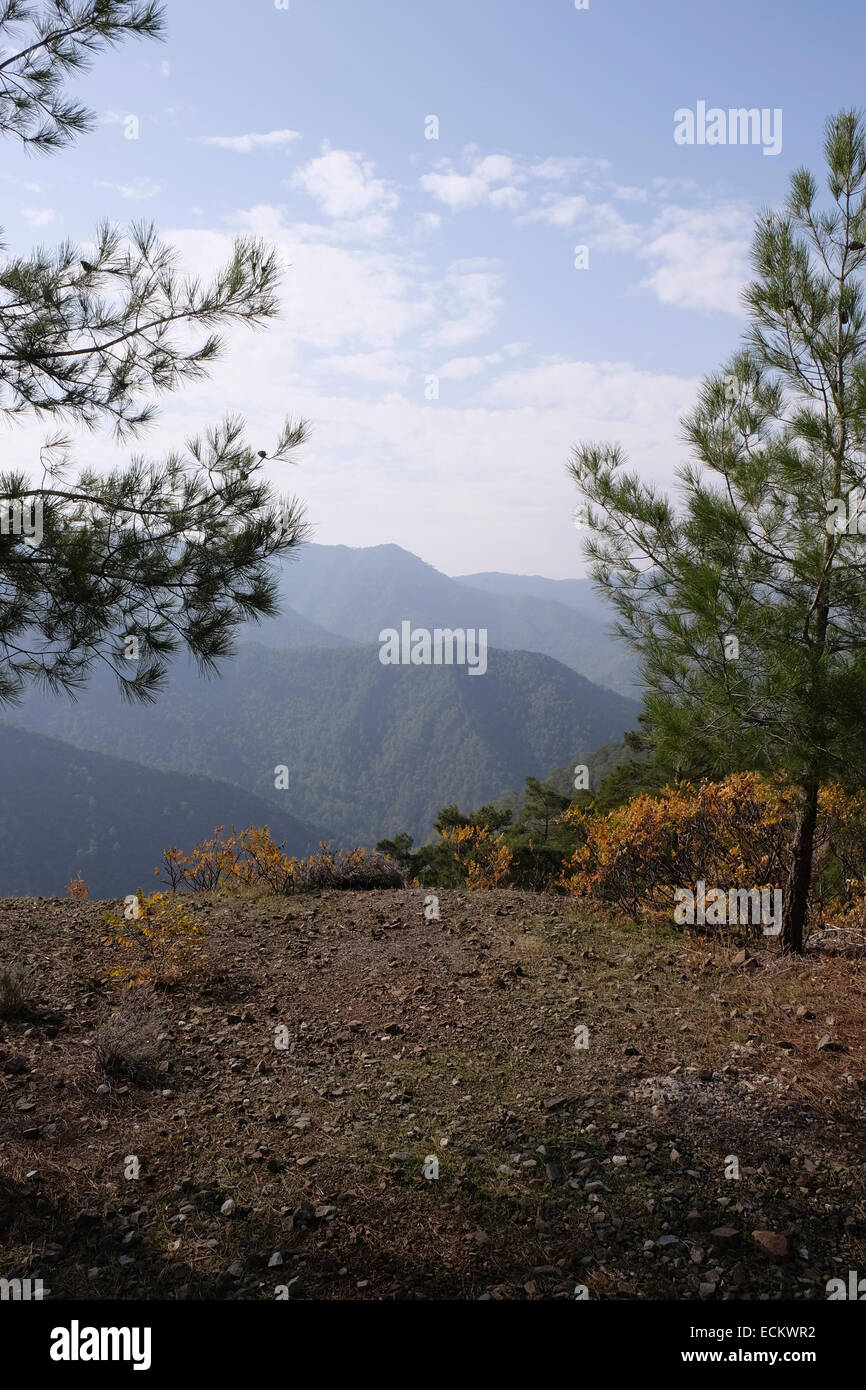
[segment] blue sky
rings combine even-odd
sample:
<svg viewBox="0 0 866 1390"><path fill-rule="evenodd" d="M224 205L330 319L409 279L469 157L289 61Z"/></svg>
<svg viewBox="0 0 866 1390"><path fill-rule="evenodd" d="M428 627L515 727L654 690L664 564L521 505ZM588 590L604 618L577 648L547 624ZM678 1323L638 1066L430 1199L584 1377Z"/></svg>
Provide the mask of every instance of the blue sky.
<svg viewBox="0 0 866 1390"><path fill-rule="evenodd" d="M76 90L99 113L99 128L64 154L33 160L6 145L0 179L6 240L15 249L72 236L86 243L98 218L153 219L196 272L220 264L235 233L253 231L278 244L286 264L282 319L261 334L235 333L211 379L166 400L159 423L134 447L156 456L230 409L246 415L254 442L267 448L284 414L305 415L314 433L295 466L274 470L275 484L304 498L319 542L353 545L397 542L450 574L490 569L564 577L582 573L581 541L571 519L577 497L563 469L572 444L581 438L620 440L641 472L666 482L683 456L678 420L694 399L699 379L734 350L743 327L739 306L755 212L783 199L791 169L804 162L820 173L821 129L828 114L862 101L862 8L835 0L822 7L800 0L730 0L716 6L687 0L590 0L586 11L569 0L292 0L281 10L270 0L168 0L168 43L134 43L101 57ZM759 144L676 144L673 113L701 102L724 109L782 110L782 151L767 155ZM33 425L6 434L6 460L29 468L46 428ZM132 451L86 436L78 457L105 466ZM588 247L588 268L575 268L575 246Z"/></svg>

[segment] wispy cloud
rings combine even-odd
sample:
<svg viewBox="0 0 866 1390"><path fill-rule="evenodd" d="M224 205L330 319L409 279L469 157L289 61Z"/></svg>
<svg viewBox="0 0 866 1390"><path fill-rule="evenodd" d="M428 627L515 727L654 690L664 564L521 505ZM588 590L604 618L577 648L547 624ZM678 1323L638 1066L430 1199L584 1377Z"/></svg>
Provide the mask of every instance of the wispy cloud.
<svg viewBox="0 0 866 1390"><path fill-rule="evenodd" d="M143 201L156 196L161 192L163 186L151 180L140 179L129 183L122 183L105 180L96 180L94 186L111 189L127 199L134 201Z"/></svg>
<svg viewBox="0 0 866 1390"><path fill-rule="evenodd" d="M204 136L192 137L196 142L211 147L229 150L237 153L246 154L258 149L285 148L301 138L299 132L287 128L263 133L250 133L234 136Z"/></svg>
<svg viewBox="0 0 866 1390"><path fill-rule="evenodd" d="M453 211L457 212L485 205L514 212L521 212L530 200L532 184L540 181L542 185L565 184L578 178L586 184L609 168L608 161L601 159L566 156L552 156L535 160L500 154L482 156L474 145L465 146L459 162L446 159L439 160L434 171L420 176L420 187Z"/></svg>
<svg viewBox="0 0 866 1390"><path fill-rule="evenodd" d="M609 160L597 158L566 156L549 156L531 165L529 171L533 177L550 181L562 182L576 176L585 176L604 172L610 168Z"/></svg>
<svg viewBox="0 0 866 1390"><path fill-rule="evenodd" d="M458 347L482 336L492 329L502 305L501 291L505 282L505 276L495 263L480 259L457 261L449 267L440 290L440 297L443 307L442 320L433 336L434 344L445 347Z"/></svg>
<svg viewBox="0 0 866 1390"><path fill-rule="evenodd" d="M742 313L740 291L747 274L752 212L746 205L714 198L691 180L654 178L645 186L616 183L608 160L553 156L534 160L499 154L481 156L475 146L467 146L458 162L440 159L434 171L421 176L419 186L455 213L480 207L512 212L518 225L538 224L569 233L592 250L607 254L631 254L641 269L651 267L636 284L663 304L690 309ZM695 200L697 194L699 206L682 207L675 198ZM633 215L624 217L622 205Z"/></svg>
<svg viewBox="0 0 866 1390"><path fill-rule="evenodd" d="M610 202L594 202L583 194L573 195L545 194L537 207L520 217L521 222L541 221L558 228L569 228L601 252L622 252L636 249L646 234L639 224L628 222Z"/></svg>
<svg viewBox="0 0 866 1390"><path fill-rule="evenodd" d="M36 182L28 181L18 176L6 172L0 173L0 178L3 182L23 188L25 191L33 193L41 193L43 189L42 185Z"/></svg>
<svg viewBox="0 0 866 1390"><path fill-rule="evenodd" d="M505 346L499 351L477 356L466 356L452 358L440 367L437 374L441 379L459 381L474 378L500 364L505 360L518 356L525 350L526 344L513 343Z"/></svg>
<svg viewBox="0 0 866 1390"><path fill-rule="evenodd" d="M31 208L20 208L21 215L30 226L37 228L47 226L55 220L56 214L54 210L50 208L33 209Z"/></svg>

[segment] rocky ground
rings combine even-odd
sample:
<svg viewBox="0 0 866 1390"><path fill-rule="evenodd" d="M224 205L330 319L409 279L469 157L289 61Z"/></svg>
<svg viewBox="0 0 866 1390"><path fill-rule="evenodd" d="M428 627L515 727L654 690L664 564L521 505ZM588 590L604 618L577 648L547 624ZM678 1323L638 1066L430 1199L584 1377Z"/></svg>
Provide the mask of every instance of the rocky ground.
<svg viewBox="0 0 866 1390"><path fill-rule="evenodd" d="M274 898L198 897L190 901L205 931L181 977L157 986L125 984L131 952L106 941L105 903L0 899L0 968L29 971L27 1004L0 1012L0 1275L43 1278L53 1297L192 1299L570 1299L583 1287L591 1299L826 1299L826 1280L866 1267L864 960L853 953L811 952L804 961L782 960L775 942L758 943L755 954L617 920L564 899L514 892L440 893L440 919L425 921L422 890Z"/></svg>

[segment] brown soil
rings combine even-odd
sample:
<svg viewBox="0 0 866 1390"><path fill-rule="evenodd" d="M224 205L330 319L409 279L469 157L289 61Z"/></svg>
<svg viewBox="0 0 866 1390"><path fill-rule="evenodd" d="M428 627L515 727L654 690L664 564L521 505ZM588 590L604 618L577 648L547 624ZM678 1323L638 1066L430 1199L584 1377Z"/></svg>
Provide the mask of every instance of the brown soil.
<svg viewBox="0 0 866 1390"><path fill-rule="evenodd" d="M817 952L801 961L780 959L775 942L757 944L757 963L735 966L736 950L617 920L559 897L508 892L440 892L440 920L425 921L423 889L274 898L209 896L189 900L206 932L184 974L151 994L160 1032L154 1076L131 1079L104 1072L98 1041L108 1019L133 993L113 971L130 969L131 952L106 942L105 912L118 904L0 899L0 968L28 962L35 974L28 1014L0 1021L0 1275L42 1277L54 1298L570 1299L584 1285L591 1299L826 1298L826 1280L866 1267L866 1182L862 1146L866 1074L864 960ZM574 1047L579 1026L588 1028L588 1048ZM438 1160L438 1178L424 1177L430 1155ZM755 1240L754 1231L774 1232L782 1241Z"/></svg>

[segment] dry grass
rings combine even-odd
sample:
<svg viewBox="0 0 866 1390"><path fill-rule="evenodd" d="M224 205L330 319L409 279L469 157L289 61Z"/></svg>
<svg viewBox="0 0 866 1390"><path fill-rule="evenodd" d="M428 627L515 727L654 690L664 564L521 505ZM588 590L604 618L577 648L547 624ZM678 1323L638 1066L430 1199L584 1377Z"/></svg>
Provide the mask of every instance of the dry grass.
<svg viewBox="0 0 866 1390"><path fill-rule="evenodd" d="M146 1084L154 1080L161 1053L159 1038L162 1026L161 1021L154 1011L154 995L152 989L141 987L128 990L120 1006L96 1032L94 1039L94 1055L107 1076L124 1077Z"/></svg>
<svg viewBox="0 0 866 1390"><path fill-rule="evenodd" d="M34 1010L33 998L36 984L34 971L28 966L17 962L0 968L0 1019L9 1020L20 1020L29 1018Z"/></svg>

